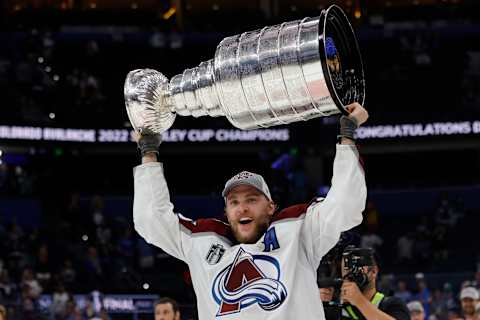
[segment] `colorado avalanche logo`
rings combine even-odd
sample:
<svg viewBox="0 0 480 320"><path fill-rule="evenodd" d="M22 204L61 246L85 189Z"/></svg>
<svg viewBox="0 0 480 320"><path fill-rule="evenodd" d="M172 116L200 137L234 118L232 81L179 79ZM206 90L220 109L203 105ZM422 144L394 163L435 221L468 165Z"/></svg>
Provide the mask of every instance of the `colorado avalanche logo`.
<svg viewBox="0 0 480 320"><path fill-rule="evenodd" d="M279 307L285 300L287 296L287 291L284 285L279 281L280 277L280 269L278 261L272 257L264 255L251 255L240 248L233 262L229 265L218 274L214 281L212 289L212 293L215 300L219 306L217 316L221 316L233 313L240 312L242 309L258 303L261 308L267 311L273 310Z"/></svg>

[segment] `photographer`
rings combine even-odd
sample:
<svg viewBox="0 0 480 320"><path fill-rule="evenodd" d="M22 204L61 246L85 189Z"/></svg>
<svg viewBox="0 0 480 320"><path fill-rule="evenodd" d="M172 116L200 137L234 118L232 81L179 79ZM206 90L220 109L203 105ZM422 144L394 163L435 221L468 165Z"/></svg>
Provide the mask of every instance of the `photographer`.
<svg viewBox="0 0 480 320"><path fill-rule="evenodd" d="M410 320L409 312L405 304L399 298L393 297L387 297L376 289L376 280L379 270L376 258L372 249L347 247L343 253L341 261L341 271L342 279L337 280L337 293L332 295L332 301L335 296L339 298L340 302L336 304L341 310L339 319L394 320ZM328 295L322 294L322 300L325 304L328 299ZM329 304L332 305L330 300Z"/></svg>

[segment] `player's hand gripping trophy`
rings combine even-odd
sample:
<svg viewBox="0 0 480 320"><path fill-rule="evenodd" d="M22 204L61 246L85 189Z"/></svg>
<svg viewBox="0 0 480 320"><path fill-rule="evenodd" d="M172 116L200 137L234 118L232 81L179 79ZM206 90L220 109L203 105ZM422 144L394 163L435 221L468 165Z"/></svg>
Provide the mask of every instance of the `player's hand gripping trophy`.
<svg viewBox="0 0 480 320"><path fill-rule="evenodd" d="M217 47L214 58L173 77L170 81L159 72L151 69L138 69L130 72L125 80L124 92L127 112L134 129L141 135L159 135L171 127L177 114L184 116L226 116L234 126L244 130L267 127L341 113L348 114L347 105L356 102L363 105L365 93L365 85L362 62L357 42L352 28L345 14L338 6L332 5L317 17L287 22L223 39Z"/></svg>

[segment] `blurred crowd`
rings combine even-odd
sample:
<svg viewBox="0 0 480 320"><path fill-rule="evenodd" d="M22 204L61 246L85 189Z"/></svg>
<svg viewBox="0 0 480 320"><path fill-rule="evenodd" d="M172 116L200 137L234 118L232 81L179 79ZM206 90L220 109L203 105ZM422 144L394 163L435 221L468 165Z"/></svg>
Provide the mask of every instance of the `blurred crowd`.
<svg viewBox="0 0 480 320"><path fill-rule="evenodd" d="M213 49L226 34L217 33L192 35L171 30L148 29L139 31L138 36L124 34L113 30L110 36L74 34L44 28L40 29L27 29L4 36L10 44L0 49L0 90L5 93L3 97L5 105L14 107L3 108L0 112L3 123L19 124L73 126L87 127L107 125L121 127L126 120L121 110L123 102L121 89L127 72L136 67L149 67L158 69L170 77L213 57ZM378 31L371 28L359 29L358 33L365 62L368 87L368 107L380 122L423 120L463 120L467 117L480 115L480 102L477 94L480 84L480 49L476 45L471 32L465 34L465 29L447 33L413 25L411 28L385 31L382 37L378 40Z"/></svg>
<svg viewBox="0 0 480 320"><path fill-rule="evenodd" d="M411 320L456 320L460 319L469 320L477 320L480 316L480 300L479 296L480 284L480 271L475 274L473 279L466 280L462 282L458 291L453 289L451 283L446 282L438 287L433 287L429 285L423 273L416 273L413 288L409 287L406 282L402 280L398 281L395 288L383 287L382 289L401 299L406 303L411 315Z"/></svg>
<svg viewBox="0 0 480 320"><path fill-rule="evenodd" d="M61 215L44 217L38 226L23 226L14 220L0 222L0 303L11 309L11 319L37 319L40 310L39 301L41 294L52 294L54 301L50 311L42 316L58 319L90 319L99 314L88 314L88 308L80 310L75 304L72 294L97 292L114 293L149 293L142 287L149 277L161 276L154 288L168 293L172 288L167 279L186 289L177 293L180 302L186 304L193 303L187 267L146 242L137 235L127 217L110 212L106 208L104 198L99 195L83 198L77 193L72 193L65 204L59 203ZM364 222L359 231L361 247L373 247L380 253L382 274L380 285L383 292L397 295L406 301L420 300L427 315L435 315L438 320L447 319L446 314L460 314L461 306L457 297L461 289L468 286L478 287L480 283L480 272L457 274L461 270L474 270L475 266L468 268L458 269L459 264L465 267L465 262L455 255L458 243L451 240L454 235L463 232L469 234L463 227L464 214L460 207L443 194L431 216L411 230L408 224L403 228L396 225L397 233L390 234L388 227L384 228L384 218L376 209L374 203L370 202L365 212ZM397 250L391 250L390 243L396 241ZM431 272L444 272L442 276L435 276ZM412 271L426 272L413 275ZM449 270L453 259L454 268ZM437 234L444 235L440 240Z"/></svg>
<svg viewBox="0 0 480 320"><path fill-rule="evenodd" d="M137 236L132 228L131 221L126 221L120 217L112 218L105 215L103 198L99 196L92 197L87 209L81 208L79 194L73 194L64 209L62 218L49 221L42 221L41 226L23 227L14 221L8 223L0 221L0 304L10 307L16 316L12 315L9 319L39 319L39 299L42 293L53 294L52 314L58 319L90 319L97 315L90 312L88 306L80 314L72 299L72 293L86 293L98 291L113 293L129 293L142 292L143 279L140 273L145 272L153 273L154 268L163 259L168 258L163 252L155 249ZM171 274L178 273L182 274L183 270L171 270ZM165 268L172 266L167 263Z"/></svg>
<svg viewBox="0 0 480 320"><path fill-rule="evenodd" d="M2 119L4 124L12 124L51 125L62 121L62 117L67 116L73 118L87 114L93 117L104 108L105 98L101 86L101 81L95 71L99 66L96 60L99 51L98 44L94 41L88 41L80 45L80 49L75 48L77 56L72 56L67 59L61 49L63 45L58 45L51 32L47 30L30 29L21 34L10 34L16 45L6 46L0 52L0 89L5 93L4 100L5 105L16 106L2 112Z"/></svg>
<svg viewBox="0 0 480 320"><path fill-rule="evenodd" d="M66 200L50 195L54 204L42 203L46 215L39 226L23 225L14 219L6 222L0 214L0 320L8 313L8 319L53 319L57 320L109 319L107 312L93 308L94 297L82 309L76 304L72 294L82 292L95 296L98 292L119 293L145 292L142 286L148 277L162 276L155 287L168 287L167 278L188 289L176 293L182 303L193 303L187 268L147 243L134 232L131 220L106 210L105 200L101 195L83 197L78 193L71 193ZM213 57L215 47L226 34L217 32L216 19L206 19L212 24L204 24L208 36L153 28L130 35L113 29L110 33L66 32L49 28L25 28L2 36L2 46L0 50L0 90L2 94L1 125L69 126L78 127L122 127L125 123L122 90L124 78L130 69L145 67L157 68L170 77ZM476 26L464 26L447 34L413 26L407 30L384 30L379 38L377 30L359 28L359 37L366 68L369 109L377 122L464 120L480 116L480 42L476 40ZM478 223L464 208L461 200L442 195L437 205L420 217L413 217L399 224L388 222L372 200L368 203L361 231L360 246L375 248L383 258L385 275L380 283L382 292L393 294L410 303L411 311L421 312L430 320L453 320L475 311L480 285L480 265L467 267L477 273L457 276L455 283L451 281L452 273L433 279L431 272L453 271L472 255ZM310 195L324 195L329 190L321 186L314 190L307 184L307 174L298 158L298 150L292 149L285 153L261 154L262 166L267 167L272 193L281 206L306 201ZM0 156L0 196L17 196L26 197L58 190L65 186L55 186L53 191L43 190L45 185L38 182L51 176L27 165L3 163ZM50 294L54 297L51 309L41 313L39 302L42 294ZM254 24L262 25L262 17L254 17ZM48 212L54 206L55 213Z"/></svg>

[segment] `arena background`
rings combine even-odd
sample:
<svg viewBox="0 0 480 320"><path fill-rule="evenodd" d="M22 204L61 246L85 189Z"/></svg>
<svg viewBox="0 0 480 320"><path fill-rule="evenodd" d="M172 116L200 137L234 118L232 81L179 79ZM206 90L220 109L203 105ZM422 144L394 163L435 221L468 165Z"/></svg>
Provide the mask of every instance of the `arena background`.
<svg viewBox="0 0 480 320"><path fill-rule="evenodd" d="M478 1L446 0L337 1L263 0L252 1L182 0L61 0L7 1L0 2L0 304L7 306L10 319L88 319L103 306L102 319L152 319L152 300L165 295L175 298L181 305L182 319L195 319L195 299L186 265L144 242L132 228L132 167L140 163L135 143L130 140L130 127L123 102L123 82L129 70L147 67L157 69L170 77L213 57L216 45L226 36L317 14L333 2L343 7L354 25L365 65L367 90L365 106L371 115L367 125L357 133L365 164L369 196L363 224L356 229L359 243L375 246L381 255L381 290L396 294L403 280L412 298L427 295L431 313L445 320L447 313L459 312L458 291L467 284L480 287L479 217L480 173L480 6ZM281 207L306 201L328 191L337 129L337 118L320 118L247 135L237 131L225 118L178 117L159 151L177 211L191 218L223 216L223 204L219 194L226 179L243 168L265 175L275 198ZM53 294L73 296L67 303L51 305Z"/></svg>

